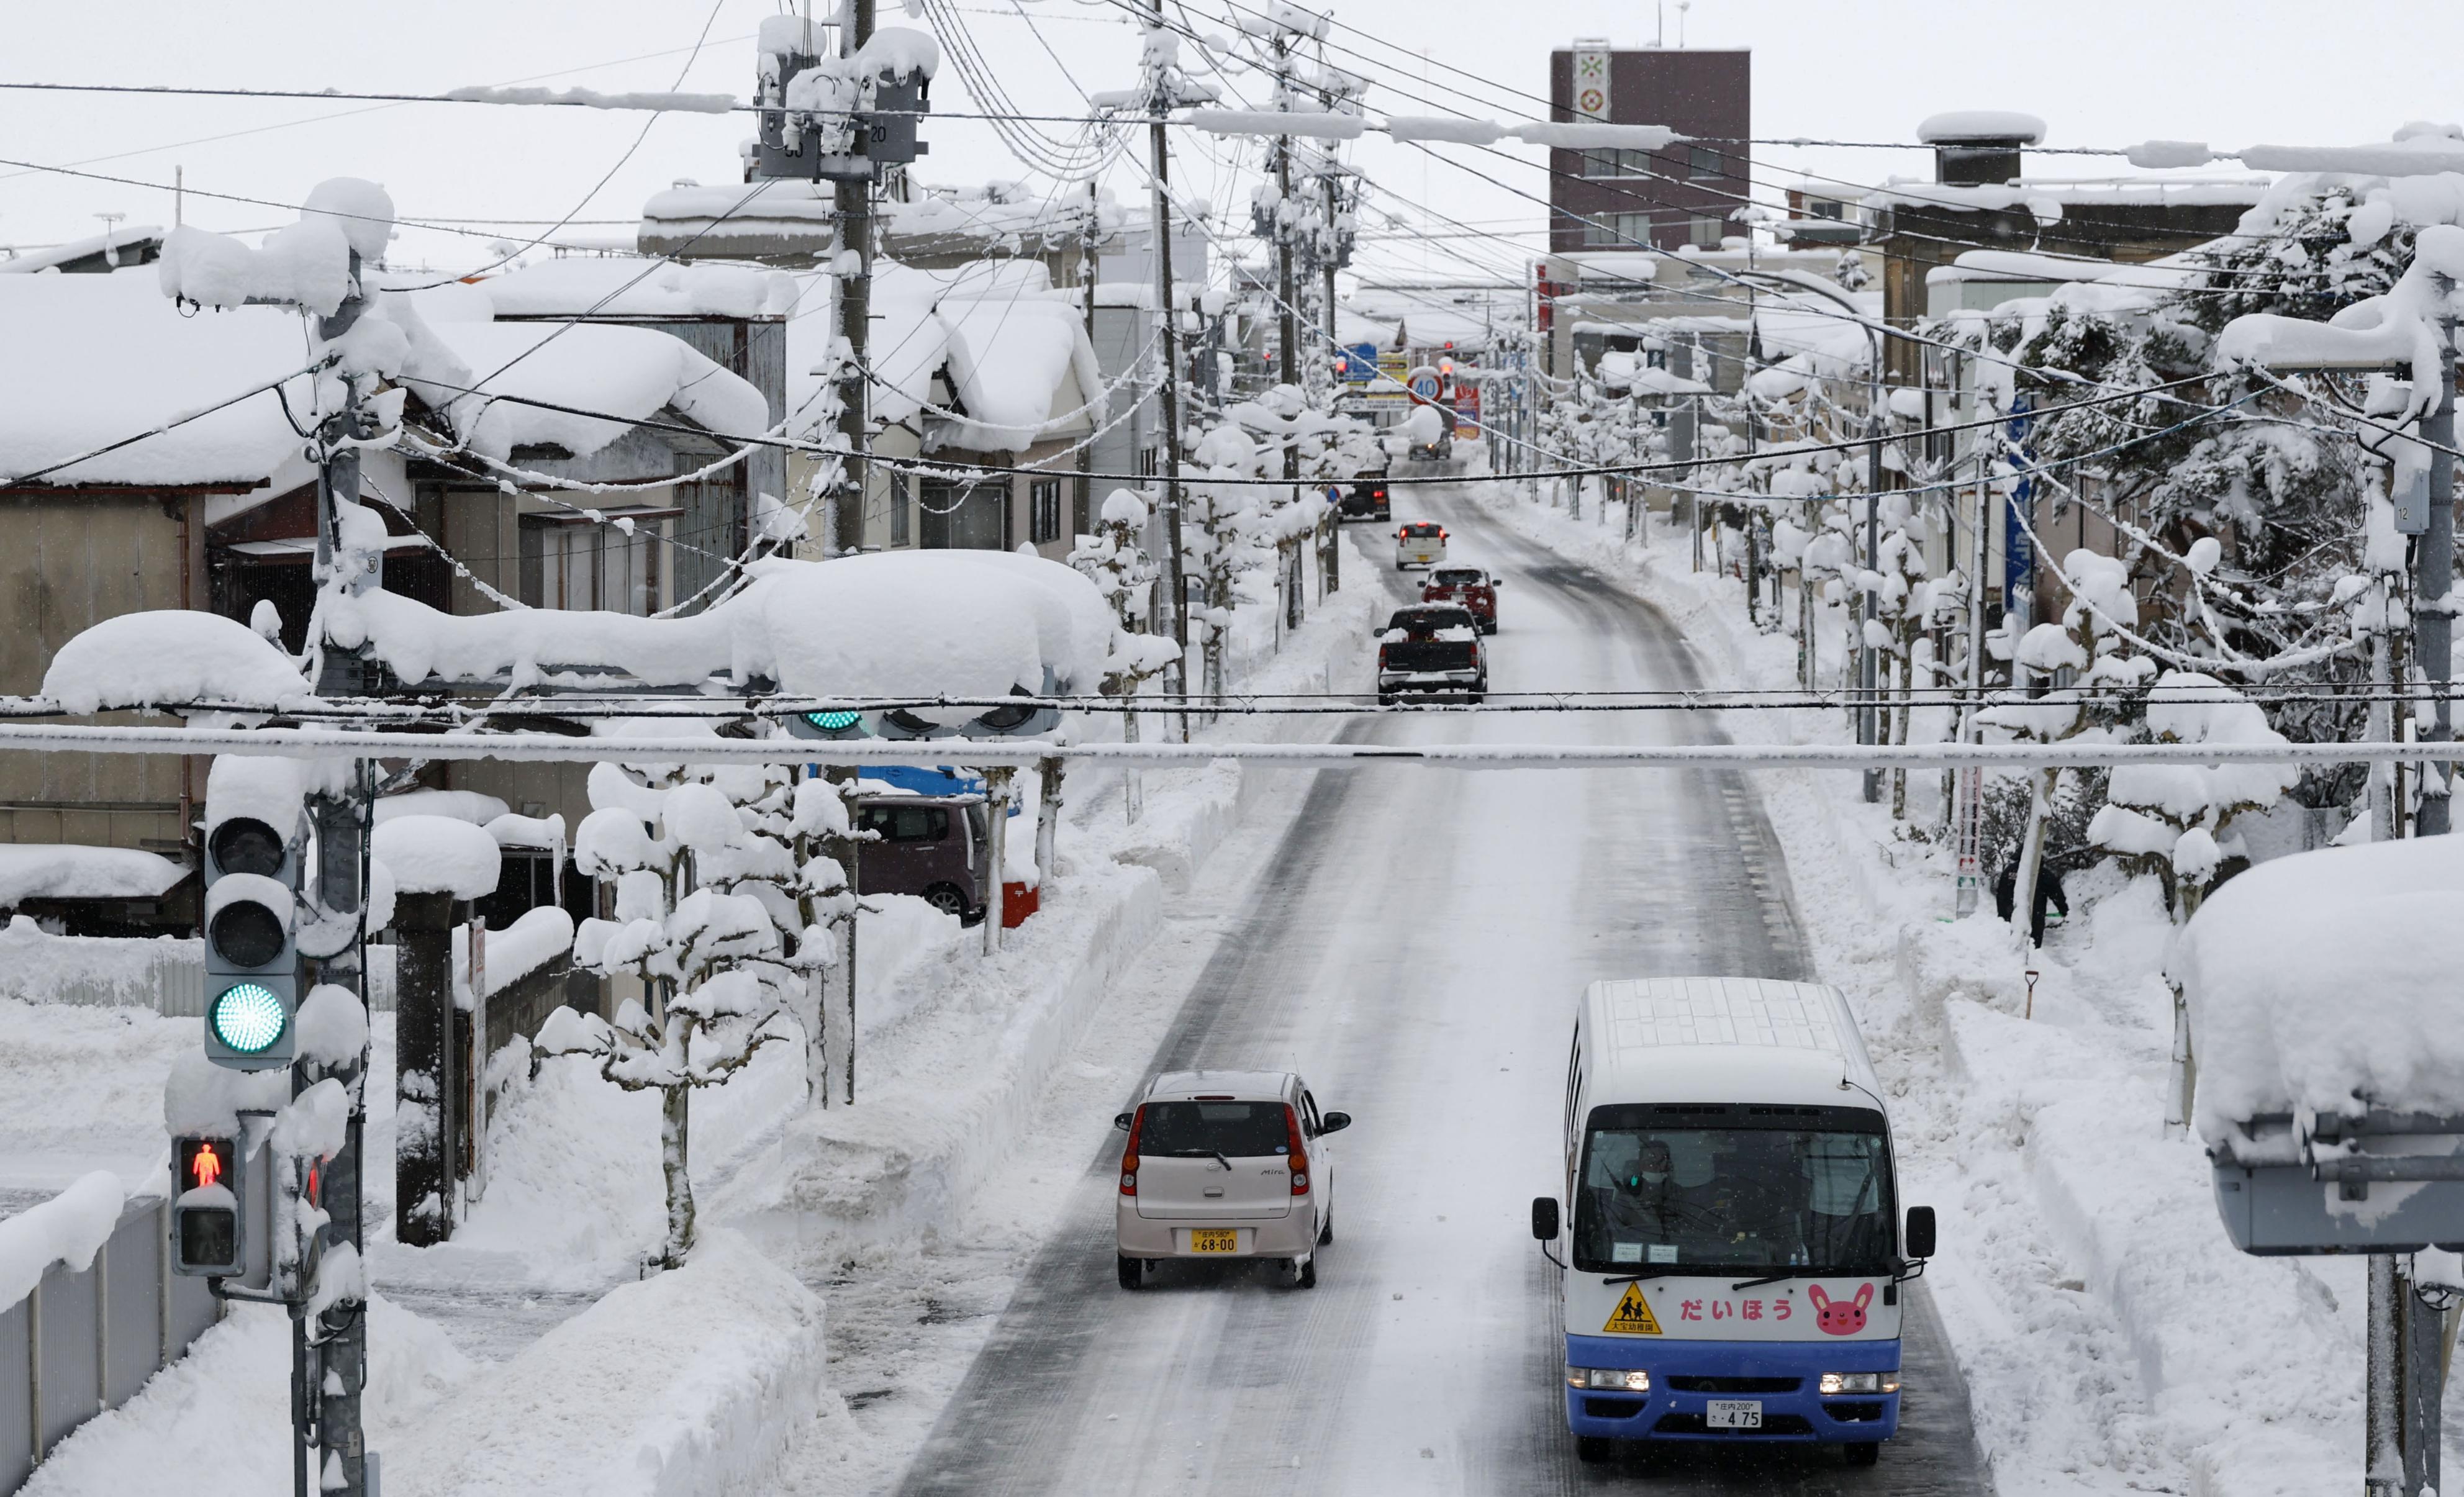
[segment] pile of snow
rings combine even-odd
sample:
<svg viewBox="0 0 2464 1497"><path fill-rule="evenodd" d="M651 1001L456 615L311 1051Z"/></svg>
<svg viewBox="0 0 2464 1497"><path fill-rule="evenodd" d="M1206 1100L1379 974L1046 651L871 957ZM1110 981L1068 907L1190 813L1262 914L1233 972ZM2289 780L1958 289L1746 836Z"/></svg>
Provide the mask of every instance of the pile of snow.
<svg viewBox="0 0 2464 1497"><path fill-rule="evenodd" d="M381 797L374 805L374 820L380 825L404 816L445 816L483 826L510 813L510 807L500 798L481 792L422 788Z"/></svg>
<svg viewBox="0 0 2464 1497"><path fill-rule="evenodd" d="M0 1308L13 1307L28 1294L55 1262L78 1273L87 1269L115 1228L127 1197L118 1178L105 1170L86 1175L53 1199L0 1222Z"/></svg>
<svg viewBox="0 0 2464 1497"><path fill-rule="evenodd" d="M489 930L482 947L483 978L478 997L494 996L572 951L576 931L572 916L561 907L541 906L525 912L503 931ZM469 1007L473 997L470 980L470 927L458 925L452 933L453 983L458 1006Z"/></svg>
<svg viewBox="0 0 2464 1497"><path fill-rule="evenodd" d="M373 831L372 859L386 867L397 894L449 893L458 900L473 900L492 893L499 882L501 855L497 842L488 831L466 821L440 816L408 815L381 822Z"/></svg>
<svg viewBox="0 0 2464 1497"><path fill-rule="evenodd" d="M2003 110L1962 110L1938 113L1921 121L1916 138L1925 144L1935 144L2015 141L2025 144L2042 144L2048 129L2043 120L2029 114Z"/></svg>
<svg viewBox="0 0 2464 1497"><path fill-rule="evenodd" d="M356 253L364 262L378 261L394 232L394 206L383 187L357 179L336 177L311 189L297 222L267 235L261 246L252 248L236 238L185 226L172 231L156 268L163 296L215 308L237 308L253 302L285 303L330 317L352 291L350 256Z"/></svg>
<svg viewBox="0 0 2464 1497"><path fill-rule="evenodd" d="M155 1007L162 989L161 969L166 966L195 969L202 960L202 943L194 939L165 936L148 939L107 937L55 936L43 931L32 916L15 914L0 931L0 999L106 1007ZM11 1074L12 1084L24 1085L26 1078L0 1059L0 1073Z"/></svg>
<svg viewBox="0 0 2464 1497"><path fill-rule="evenodd" d="M143 849L61 845L0 844L0 910L11 909L32 898L147 898L161 895L187 874L185 866Z"/></svg>
<svg viewBox="0 0 2464 1497"><path fill-rule="evenodd" d="M59 647L46 670L42 693L70 713L90 714L100 710L167 703L207 702L270 710L297 704L312 695L296 664L277 647L237 621L195 610L166 609L121 614L91 626Z"/></svg>
<svg viewBox="0 0 2464 1497"><path fill-rule="evenodd" d="M715 264L677 264L632 258L569 257L548 260L487 279L482 285L498 317L710 317L753 319L786 316L799 300L795 279L784 273Z"/></svg>
<svg viewBox="0 0 2464 1497"><path fill-rule="evenodd" d="M464 1384L434 1412L429 1435L389 1448L385 1486L407 1497L586 1491L600 1497L667 1497L679 1492L759 1491L789 1440L831 1408L822 1300L737 1234L710 1230L684 1267L617 1288L512 1358Z"/></svg>
<svg viewBox="0 0 2464 1497"><path fill-rule="evenodd" d="M2464 275L2464 228L2452 223L2432 223L2416 235L2413 260L2387 293L2355 301L2322 322L2269 314L2246 314L2229 322L2215 341L2215 358L2219 368L2245 362L2280 367L2369 367L2409 361L2413 373L2410 402L2394 419L2408 422L2435 401L2438 385L2438 318L2459 311L2457 292L2438 289L2442 277L2452 289Z"/></svg>
<svg viewBox="0 0 2464 1497"><path fill-rule="evenodd" d="M2464 837L2435 837L2317 850L2260 864L2228 882L2204 902L2166 964L2189 1002L2199 1064L2195 1122L2203 1138L2219 1143L2236 1135L2235 1123L2255 1114L2301 1112L2355 1113L2366 1107L2452 1114L2464 1112L2464 972L2451 934L2464 914Z"/></svg>

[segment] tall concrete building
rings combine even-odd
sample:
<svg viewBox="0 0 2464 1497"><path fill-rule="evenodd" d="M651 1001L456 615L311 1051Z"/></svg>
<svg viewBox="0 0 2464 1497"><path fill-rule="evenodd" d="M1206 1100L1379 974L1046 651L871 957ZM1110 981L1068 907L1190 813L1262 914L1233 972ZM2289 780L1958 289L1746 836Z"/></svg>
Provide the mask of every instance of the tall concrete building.
<svg viewBox="0 0 2464 1497"><path fill-rule="evenodd" d="M1748 49L1617 48L1603 39L1580 39L1550 55L1551 121L1662 125L1692 139L1660 150L1551 150L1551 253L1639 247L1716 246L1723 234L1741 231L1727 217L1749 193L1750 53Z"/></svg>

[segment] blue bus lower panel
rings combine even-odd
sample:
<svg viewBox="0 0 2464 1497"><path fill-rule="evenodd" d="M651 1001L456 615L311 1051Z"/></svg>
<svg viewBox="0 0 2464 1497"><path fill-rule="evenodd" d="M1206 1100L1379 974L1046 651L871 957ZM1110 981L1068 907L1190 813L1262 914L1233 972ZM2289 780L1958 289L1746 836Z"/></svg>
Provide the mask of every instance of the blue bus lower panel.
<svg viewBox="0 0 2464 1497"><path fill-rule="evenodd" d="M1565 1387L1569 1427L1576 1435L1636 1440L1869 1442L1891 1439L1897 1432L1900 1394L1819 1394L1822 1373L1898 1373L1902 1347L1898 1339L1815 1342L1749 1342L1567 1335L1567 1366L1647 1371L1651 1377L1648 1392ZM1713 1399L1753 1399L1761 1404L1761 1427L1750 1430L1713 1428L1706 1423L1707 1404Z"/></svg>

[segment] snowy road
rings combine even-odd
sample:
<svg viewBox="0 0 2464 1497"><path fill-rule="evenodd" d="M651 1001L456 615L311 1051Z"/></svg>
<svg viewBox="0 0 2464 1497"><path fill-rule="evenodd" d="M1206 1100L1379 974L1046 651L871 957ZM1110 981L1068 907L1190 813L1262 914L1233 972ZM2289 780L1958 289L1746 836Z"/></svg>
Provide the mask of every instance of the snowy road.
<svg viewBox="0 0 2464 1497"><path fill-rule="evenodd" d="M1529 1199L1551 1190L1564 1050L1574 997L1592 978L1674 971L1805 975L1784 865L1748 784L1738 778L1603 772L1322 775L1180 1009L1153 1067L1296 1067L1323 1103L1358 1119L1336 1144L1336 1244L1323 1251L1314 1291L1281 1288L1267 1270L1168 1267L1140 1294L1113 1285L1111 1175L1118 1139L1094 1158L907 1478L907 1493L1562 1491L1616 1485L1639 1472L1577 1466L1561 1421L1551 1274L1526 1234ZM1505 531L1458 499L1415 490L1454 533L1453 559L1493 564L1507 579L1491 674L1496 690L1673 687L1697 681L1681 637L1660 613ZM1983 1490L1965 1404L1928 1298L1918 1292L1907 1352L1906 1424L1877 1471L1849 1471L1833 1452L1722 1451L1674 1462L1650 1481L1661 1491L1974 1493ZM1658 716L1381 719L1354 729L1359 740L1403 743L1697 737L1711 725ZM1391 570L1373 580L1403 596Z"/></svg>

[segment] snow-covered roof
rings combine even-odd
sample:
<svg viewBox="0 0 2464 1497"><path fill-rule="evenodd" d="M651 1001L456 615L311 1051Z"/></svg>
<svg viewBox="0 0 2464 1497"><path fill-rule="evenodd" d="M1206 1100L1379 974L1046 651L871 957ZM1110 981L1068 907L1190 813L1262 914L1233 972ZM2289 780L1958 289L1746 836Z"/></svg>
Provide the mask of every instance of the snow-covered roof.
<svg viewBox="0 0 2464 1497"><path fill-rule="evenodd" d="M12 908L31 898L147 898L162 895L187 873L184 865L141 849L67 845L0 844L0 908Z"/></svg>
<svg viewBox="0 0 2464 1497"><path fill-rule="evenodd" d="M0 359L0 483L132 435L307 366L310 361L299 313L277 307L251 307L182 317L149 268L103 275L0 275L0 328L7 332ZM309 476L298 438L273 395L256 396L34 480L46 484L261 484L280 473L301 482ZM285 387L296 410L311 410L309 379L303 372Z"/></svg>
<svg viewBox="0 0 2464 1497"><path fill-rule="evenodd" d="M2005 185L1955 186L1919 179L1892 178L1859 199L1866 208L1937 208L1954 211L1997 211L2026 207L2041 221L2057 221L2067 208L2254 206L2267 194L2271 178L2249 177L2231 179L2119 178L2079 181L2023 180Z"/></svg>
<svg viewBox="0 0 2464 1497"><path fill-rule="evenodd" d="M1746 978L1687 977L1595 981L1582 997L1585 1044L1593 1058L1585 1089L1593 1105L1625 1102L1752 1102L1825 1106L1863 1106L1867 1100L1846 1086L1851 1080L1873 1094L1881 1090L1851 1012L1838 991L1823 985Z"/></svg>
<svg viewBox="0 0 2464 1497"><path fill-rule="evenodd" d="M2368 1108L2451 1114L2464 1112L2464 980L2452 935L2464 914L2464 837L2432 837L2306 852L2256 865L2211 894L2177 941L2166 965L2188 998L2198 1056L2197 1127L2210 1143L2231 1141L2240 1119L2300 1111L2350 1113Z"/></svg>
<svg viewBox="0 0 2464 1497"><path fill-rule="evenodd" d="M0 274L33 274L82 259L130 249L140 249L164 237L165 230L156 224L117 228L103 234L94 235L0 260Z"/></svg>
<svg viewBox="0 0 2464 1497"><path fill-rule="evenodd" d="M2039 144L2045 140L2047 127L2043 120L2022 112L1999 110L1962 110L1938 113L1924 120L1918 127L1918 141L1927 144L1950 144L2015 142L2026 144Z"/></svg>
<svg viewBox="0 0 2464 1497"><path fill-rule="evenodd" d="M474 450L502 459L517 447L552 444L584 457L622 437L631 426L670 408L715 432L739 437L759 434L770 426L765 400L753 385L669 334L650 328L557 322L443 322L430 331L469 371L459 378L424 368L425 379L407 371L404 382ZM577 415L501 398L512 397L608 413L618 420ZM472 395L450 385L485 391Z"/></svg>
<svg viewBox="0 0 2464 1497"><path fill-rule="evenodd" d="M783 316L793 309L798 296L794 280L783 273L715 264L674 264L636 257L577 256L546 260L481 282L499 318L568 316L753 319Z"/></svg>

